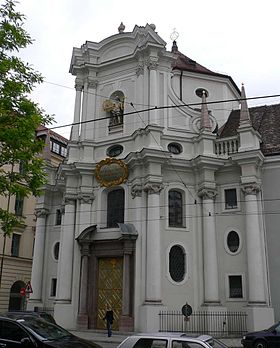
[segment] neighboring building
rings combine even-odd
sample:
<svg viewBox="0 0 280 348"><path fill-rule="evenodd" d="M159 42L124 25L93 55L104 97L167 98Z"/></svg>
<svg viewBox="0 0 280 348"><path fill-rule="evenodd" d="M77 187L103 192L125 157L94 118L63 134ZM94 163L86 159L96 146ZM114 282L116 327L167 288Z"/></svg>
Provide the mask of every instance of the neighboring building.
<svg viewBox="0 0 280 348"><path fill-rule="evenodd" d="M10 203L5 197L1 197L0 202L1 208L7 209L9 203L9 211L24 218L24 226L15 229L10 236L5 237L0 232L0 265L2 262L2 274L0 294L0 311L15 310L24 309L26 305L26 298L20 294L20 290L26 287L27 282L31 281L31 275L33 251L36 223L35 207L36 203L36 198L32 196L23 199L19 197L11 196ZM66 156L67 140L63 137L50 130L45 127L40 127L37 131L37 136L43 138L46 144L43 155L46 160L46 168L57 168ZM57 151L59 145L64 150ZM21 170L20 165L15 171Z"/></svg>
<svg viewBox="0 0 280 348"><path fill-rule="evenodd" d="M274 311L271 305L270 286L273 301L277 301L276 287L269 282L268 271L277 273L266 250L278 233L276 228L270 233L272 221L268 221L263 202L269 204L270 193L263 190L269 183L273 162L278 165L279 158L264 150L269 148L270 136L263 138L261 123L269 121L252 110L252 122L246 101L242 100L239 111L239 98L245 99L244 87L241 92L230 76L212 72L179 52L175 41L171 52L166 50L166 44L157 33L154 25L136 26L132 32L125 32L121 25L118 33L98 43L88 41L80 48L74 48L69 72L76 76L76 95L73 126L66 160L52 175L44 195L37 204L38 218L32 277L33 292L28 306L53 307L56 320L66 328L80 328L100 329L105 328L103 318L107 306L113 307L116 319L113 327L120 330L157 331L159 327L159 312L163 310L179 310L187 302L196 310L225 312L229 310L247 311L249 330L269 326L274 320ZM206 105L210 101L225 101Z"/></svg>

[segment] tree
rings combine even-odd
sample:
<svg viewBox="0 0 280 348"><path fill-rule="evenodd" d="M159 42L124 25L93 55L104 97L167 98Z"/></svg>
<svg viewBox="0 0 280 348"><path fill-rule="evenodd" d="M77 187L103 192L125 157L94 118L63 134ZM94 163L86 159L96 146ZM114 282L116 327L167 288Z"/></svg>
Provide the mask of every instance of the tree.
<svg viewBox="0 0 280 348"><path fill-rule="evenodd" d="M5 235L10 235L14 228L22 223L23 220L10 211L10 198L14 196L23 198L32 195L36 196L40 194L40 190L46 181L44 169L44 160L39 154L43 151L44 144L42 141L36 138L36 130L39 125L44 125L48 124L52 121L52 117L48 116L44 112L37 104L30 100L29 96L35 85L43 81L42 76L31 67L28 63L24 63L17 55L19 50L32 43L32 39L23 27L25 17L15 10L16 2L12 0L7 0L0 7L0 124L0 197L6 197L7 204L5 208L0 208L0 220L1 228Z"/></svg>

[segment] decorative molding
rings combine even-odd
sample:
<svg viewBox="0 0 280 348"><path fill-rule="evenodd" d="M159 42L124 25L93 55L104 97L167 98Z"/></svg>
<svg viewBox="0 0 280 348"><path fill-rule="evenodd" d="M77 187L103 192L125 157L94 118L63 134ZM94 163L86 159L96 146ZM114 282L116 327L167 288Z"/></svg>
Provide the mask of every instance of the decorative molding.
<svg viewBox="0 0 280 348"><path fill-rule="evenodd" d="M68 195L70 196L65 196L64 199L64 205L74 205L76 200L76 196Z"/></svg>
<svg viewBox="0 0 280 348"><path fill-rule="evenodd" d="M49 210L45 208L40 208L35 210L35 215L37 218L41 217L45 217L49 214Z"/></svg>
<svg viewBox="0 0 280 348"><path fill-rule="evenodd" d="M90 243L88 242L86 243L81 243L81 256L83 256L88 257L90 253Z"/></svg>
<svg viewBox="0 0 280 348"><path fill-rule="evenodd" d="M214 200L216 196L218 193L216 189L202 188L204 189L199 190L198 192L198 196L203 199L210 199Z"/></svg>
<svg viewBox="0 0 280 348"><path fill-rule="evenodd" d="M139 76L144 74L144 64L141 60L139 63L138 61L138 64L136 68L136 74L138 78Z"/></svg>
<svg viewBox="0 0 280 348"><path fill-rule="evenodd" d="M91 204L94 201L95 197L93 193L90 193L80 192L78 195L77 199L81 201L81 203Z"/></svg>
<svg viewBox="0 0 280 348"><path fill-rule="evenodd" d="M260 185L256 184L246 184L248 185L243 185L241 188L244 194L247 195L256 195L261 189Z"/></svg>
<svg viewBox="0 0 280 348"><path fill-rule="evenodd" d="M98 85L99 81L96 79L92 79L88 78L87 80L88 88L96 89Z"/></svg>
<svg viewBox="0 0 280 348"><path fill-rule="evenodd" d="M141 197L142 195L143 187L142 185L137 183L138 184L134 184L131 189L131 194L133 199L137 197Z"/></svg>
<svg viewBox="0 0 280 348"><path fill-rule="evenodd" d="M75 86L76 91L82 91L84 86L83 87L83 82L81 81L76 81Z"/></svg>
<svg viewBox="0 0 280 348"><path fill-rule="evenodd" d="M158 58L154 57L149 57L146 62L147 66L149 70L157 70L158 64Z"/></svg>
<svg viewBox="0 0 280 348"><path fill-rule="evenodd" d="M163 184L161 183L146 183L144 186L144 191L148 193L149 194L159 194L160 192L163 188Z"/></svg>

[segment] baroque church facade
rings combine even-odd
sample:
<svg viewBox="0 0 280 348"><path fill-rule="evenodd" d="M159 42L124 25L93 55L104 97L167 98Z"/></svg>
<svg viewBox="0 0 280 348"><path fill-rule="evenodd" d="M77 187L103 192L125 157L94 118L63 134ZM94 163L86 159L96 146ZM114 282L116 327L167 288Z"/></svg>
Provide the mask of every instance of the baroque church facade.
<svg viewBox="0 0 280 348"><path fill-rule="evenodd" d="M121 25L118 33L97 43L88 41L79 48L73 48L70 71L75 77L76 94L74 116L67 157L57 170L49 171L49 182L37 203L37 217L32 280L33 293L29 301L29 307L52 307L58 323L67 328L105 329L103 315L110 305L116 316L115 328L124 331L159 331L159 313L164 310L180 310L186 302L195 310L220 311L241 310L248 314L248 329L264 328L274 322L273 293L269 275L270 266L264 205L263 181L268 185L263 169L272 154L277 154L277 148L265 130L270 146L266 146L261 134L264 111L258 108L248 109L244 87L240 90L230 76L213 72L180 52L174 40L171 52L166 49L166 44L158 34L153 24L135 27L132 32L125 32Z"/></svg>

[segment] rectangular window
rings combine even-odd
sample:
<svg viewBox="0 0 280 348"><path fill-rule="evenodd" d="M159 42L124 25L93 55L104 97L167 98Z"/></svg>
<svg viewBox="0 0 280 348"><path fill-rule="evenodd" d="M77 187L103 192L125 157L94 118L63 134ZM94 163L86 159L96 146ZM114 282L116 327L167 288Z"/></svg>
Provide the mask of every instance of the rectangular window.
<svg viewBox="0 0 280 348"><path fill-rule="evenodd" d="M230 276L229 277L229 298L243 298L242 280L242 276L240 275L232 275Z"/></svg>
<svg viewBox="0 0 280 348"><path fill-rule="evenodd" d="M233 189L226 189L224 190L225 194L225 209L234 209L238 207L237 202L237 193L235 188L231 188Z"/></svg>
<svg viewBox="0 0 280 348"><path fill-rule="evenodd" d="M66 157L67 153L67 148L65 146L61 146L61 156Z"/></svg>
<svg viewBox="0 0 280 348"><path fill-rule="evenodd" d="M16 197L15 204L15 215L20 216L22 216L23 212L23 206L24 198L17 195Z"/></svg>
<svg viewBox="0 0 280 348"><path fill-rule="evenodd" d="M60 209L57 209L56 212L56 220L55 224L57 225L61 225L62 218L62 214Z"/></svg>
<svg viewBox="0 0 280 348"><path fill-rule="evenodd" d="M60 145L58 143L54 142L52 142L52 151L58 154L60 154Z"/></svg>
<svg viewBox="0 0 280 348"><path fill-rule="evenodd" d="M12 237L11 254L13 256L19 257L17 256L19 256L19 252L20 242L21 235L13 233Z"/></svg>
<svg viewBox="0 0 280 348"><path fill-rule="evenodd" d="M51 290L50 295L51 297L55 297L56 295L57 282L57 278L52 278L51 281Z"/></svg>

